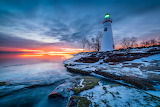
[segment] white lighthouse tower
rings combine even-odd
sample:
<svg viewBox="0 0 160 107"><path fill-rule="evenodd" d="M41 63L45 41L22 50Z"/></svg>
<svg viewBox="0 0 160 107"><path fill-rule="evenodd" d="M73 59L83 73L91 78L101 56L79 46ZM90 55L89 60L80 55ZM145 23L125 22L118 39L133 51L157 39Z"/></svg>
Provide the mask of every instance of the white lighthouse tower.
<svg viewBox="0 0 160 107"><path fill-rule="evenodd" d="M103 36L102 39L101 50L99 51L109 51L114 50L114 43L113 38L112 29L111 25L112 21L110 17L110 14L106 14L104 18L103 24L104 28Z"/></svg>

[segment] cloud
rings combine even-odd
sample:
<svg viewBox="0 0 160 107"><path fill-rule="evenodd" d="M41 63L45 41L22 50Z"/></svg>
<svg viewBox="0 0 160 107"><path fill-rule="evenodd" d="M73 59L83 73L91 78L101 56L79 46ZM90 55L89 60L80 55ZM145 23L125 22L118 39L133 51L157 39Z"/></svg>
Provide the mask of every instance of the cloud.
<svg viewBox="0 0 160 107"><path fill-rule="evenodd" d="M61 48L73 47L64 42L48 43L36 41L34 40L26 39L19 37L12 36L0 33L0 47L3 47L4 49L6 48L10 48L25 49L42 49L47 51L50 50L60 51L62 50Z"/></svg>
<svg viewBox="0 0 160 107"><path fill-rule="evenodd" d="M113 20L112 26L114 35L115 41L119 42L123 37L130 36L135 36L142 39L151 35L158 35L160 27L160 19L159 21L160 14L158 14L160 10L160 1L156 0L152 1L153 0L26 0L0 0L0 25L1 33L0 37L6 41L2 41L1 45L6 46L13 44L12 46L20 46L21 43L25 47L39 46L43 44L57 44L55 45L66 43L77 46L77 42L81 39L85 37L90 38L95 36L98 31L103 31L103 27L102 23L104 14L108 12L110 13ZM15 35L8 37L1 34L10 35Z"/></svg>

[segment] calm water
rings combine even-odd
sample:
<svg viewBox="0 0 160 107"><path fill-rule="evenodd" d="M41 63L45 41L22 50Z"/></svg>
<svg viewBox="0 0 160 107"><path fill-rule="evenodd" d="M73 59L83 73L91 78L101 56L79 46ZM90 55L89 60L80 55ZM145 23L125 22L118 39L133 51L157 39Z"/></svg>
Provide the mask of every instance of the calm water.
<svg viewBox="0 0 160 107"><path fill-rule="evenodd" d="M71 78L73 78L78 75L76 75L66 71L65 67L63 65L62 61L69 57L69 55L64 56L60 55L52 56L46 55L42 55L22 54L0 54L0 81L5 82L8 84L4 86L0 86L0 107L8 107L23 106L30 107L28 106L41 107L45 106L47 107L51 107L49 106L55 107L60 106L58 107L63 107L66 105L67 99L63 99L59 98L55 99L48 99L48 95L55 87ZM36 86L38 85L41 87L30 87L32 86Z"/></svg>
<svg viewBox="0 0 160 107"><path fill-rule="evenodd" d="M71 73L67 71L65 67L63 65L63 61L66 59L71 57L71 55L57 55L51 56L47 55L17 54L0 54L0 80L1 82L5 82L8 84L4 86L0 86L0 107L65 107L68 99L57 98L53 99L47 97L53 90L53 89L59 85L80 75Z"/></svg>

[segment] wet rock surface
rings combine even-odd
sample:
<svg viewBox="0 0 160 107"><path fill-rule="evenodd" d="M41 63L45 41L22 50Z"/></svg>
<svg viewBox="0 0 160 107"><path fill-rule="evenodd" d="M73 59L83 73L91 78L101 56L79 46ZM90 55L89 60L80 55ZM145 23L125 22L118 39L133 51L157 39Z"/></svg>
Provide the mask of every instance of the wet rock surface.
<svg viewBox="0 0 160 107"><path fill-rule="evenodd" d="M119 84L107 84L109 85L104 84L96 78L88 76L85 76L81 78L77 78L78 82L77 81L76 85L74 81L74 86L72 86L68 83L62 84L56 88L54 90L50 95L50 98L64 97L64 96L68 98L68 102L66 106L69 107L125 107L123 106L132 107L156 107L160 106L160 98L159 98L137 89L125 86L123 86ZM78 89L80 90L78 92L74 91L75 93L70 94L64 93L63 94L60 92L63 90L71 91L75 90L73 88ZM91 88L85 88L85 90L83 89L86 85L88 87L88 84L90 87ZM89 84L93 84L93 80L95 83L95 84L91 86ZM71 88L73 89L69 89L69 87L73 87ZM62 90L60 91L56 91L58 90L57 89Z"/></svg>
<svg viewBox="0 0 160 107"><path fill-rule="evenodd" d="M143 89L146 90L154 90L153 84L154 85L156 84L154 82L144 78L142 78L131 76L119 76L105 72L94 71L94 73L101 75L105 77L114 79L115 80L121 80L126 83L130 84L136 87L137 88Z"/></svg>
<svg viewBox="0 0 160 107"><path fill-rule="evenodd" d="M80 94L81 97L86 97L90 102L91 100L91 107L155 107L160 106L160 98L150 95L142 91L138 90L134 88L131 88L123 86L117 84L113 84L111 85L99 85L90 90L85 91L81 93ZM85 106L88 107L90 106Z"/></svg>
<svg viewBox="0 0 160 107"><path fill-rule="evenodd" d="M62 84L56 87L49 95L49 97L53 98L58 97L67 97L78 94L79 93L85 90L91 89L92 88L97 85L98 85L98 83L99 79L94 77L88 76L83 76L85 77L77 78L73 81L69 81Z"/></svg>
<svg viewBox="0 0 160 107"><path fill-rule="evenodd" d="M0 82L0 86L6 85L6 82Z"/></svg>
<svg viewBox="0 0 160 107"><path fill-rule="evenodd" d="M92 102L85 97L75 96L71 96L69 99L69 101L67 105L67 107L89 107L91 103Z"/></svg>
<svg viewBox="0 0 160 107"><path fill-rule="evenodd" d="M156 107L160 106L160 98L150 94L147 93L143 90L158 90L157 86L158 87L160 83L160 48L155 47L157 48L155 49L152 48L139 50L136 53L135 50L128 52L119 51L105 52L96 52L82 53L78 54L74 57L64 62L64 64L69 71L85 74L90 75L99 76L103 78L111 79L120 84L111 84L107 85L103 84L99 81L94 83L96 84L90 87L92 88L84 88L84 78L80 80L81 82L72 89L75 93L74 95L70 97L68 103L67 107Z"/></svg>
<svg viewBox="0 0 160 107"><path fill-rule="evenodd" d="M56 97L68 97L74 94L75 93L71 90L72 88L75 84L75 82L66 82L56 87L49 95L49 97L55 98Z"/></svg>
<svg viewBox="0 0 160 107"><path fill-rule="evenodd" d="M95 52L81 53L75 56L73 59L65 61L64 63L66 67L69 71L81 73L85 74L89 74L93 73L98 74L107 78L111 78L112 79L121 81L121 80L126 83L134 86L141 89L148 90L156 90L154 86L160 83L160 59L158 59L159 56L160 58L160 47L150 47L152 48L147 48L138 50L138 51L134 49L129 51L130 52L122 51L100 52ZM153 57L153 60L150 59ZM155 58L156 55L157 58Z"/></svg>
<svg viewBox="0 0 160 107"><path fill-rule="evenodd" d="M131 107L152 107L159 106L160 104L160 98L153 96L142 91L137 89L125 86L123 86L119 84L104 84L97 78L90 76L84 76L82 77L77 78L73 81L69 81L62 84L58 86L50 93L49 98L65 98L63 97L68 98L68 102L66 106L69 107L109 107L107 106L114 107L124 106Z"/></svg>

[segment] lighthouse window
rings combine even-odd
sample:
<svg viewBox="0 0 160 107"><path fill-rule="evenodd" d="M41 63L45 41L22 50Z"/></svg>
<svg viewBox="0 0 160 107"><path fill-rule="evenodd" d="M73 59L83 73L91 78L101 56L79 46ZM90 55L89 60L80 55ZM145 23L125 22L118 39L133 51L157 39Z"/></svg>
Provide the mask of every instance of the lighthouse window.
<svg viewBox="0 0 160 107"><path fill-rule="evenodd" d="M104 28L104 31L107 31L107 28Z"/></svg>

